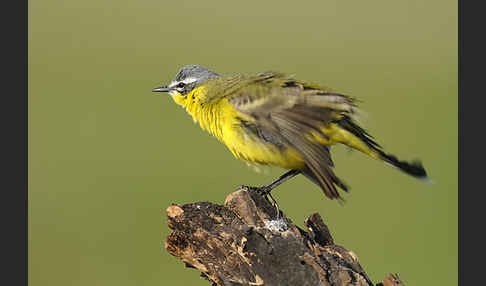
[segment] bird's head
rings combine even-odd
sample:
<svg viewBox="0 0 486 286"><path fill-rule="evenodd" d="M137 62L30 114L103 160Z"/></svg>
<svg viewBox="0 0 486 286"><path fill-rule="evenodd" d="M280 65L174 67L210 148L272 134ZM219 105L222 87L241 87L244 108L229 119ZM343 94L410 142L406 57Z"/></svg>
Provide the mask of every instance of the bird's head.
<svg viewBox="0 0 486 286"><path fill-rule="evenodd" d="M174 100L177 103L184 106L186 101L187 96L191 91L199 86L208 80L212 78L219 77L220 75L203 67L199 65L195 64L196 65L189 65L185 66L177 73L175 77L168 85L153 89L152 92L165 92L169 94Z"/></svg>

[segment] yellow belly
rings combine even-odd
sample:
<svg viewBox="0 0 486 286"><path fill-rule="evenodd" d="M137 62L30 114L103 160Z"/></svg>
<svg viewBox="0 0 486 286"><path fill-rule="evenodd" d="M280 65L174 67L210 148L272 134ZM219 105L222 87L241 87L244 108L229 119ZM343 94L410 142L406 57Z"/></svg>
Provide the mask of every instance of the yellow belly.
<svg viewBox="0 0 486 286"><path fill-rule="evenodd" d="M300 169L304 168L304 162L299 153L295 149L285 148L280 149L276 146L252 134L242 126L240 120L246 116L238 112L226 101L222 100L213 106L206 105L203 109L200 105L189 107L187 110L200 125L204 129L215 136L228 147L234 156L247 162L268 165L273 165L288 169Z"/></svg>
<svg viewBox="0 0 486 286"><path fill-rule="evenodd" d="M250 133L237 122L223 125L223 132L224 136L221 140L237 158L251 162L262 164L274 165L289 169L296 169L300 170L305 167L305 163L299 152L295 149L290 147L284 148L280 148ZM375 158L379 158L379 154L370 148L363 142L349 132L340 128L335 124L331 123L326 126L321 128L322 133L326 134L327 138L322 137L322 135L314 134L302 134L306 139L314 144L322 146L331 146L340 143L361 151Z"/></svg>
<svg viewBox="0 0 486 286"><path fill-rule="evenodd" d="M274 145L256 137L243 128L236 125L228 125L223 130L224 137L222 141L234 155L235 157L253 163L278 166L287 169L304 169L304 162L301 156L295 149L287 148L279 148Z"/></svg>
<svg viewBox="0 0 486 286"><path fill-rule="evenodd" d="M202 105L198 101L193 101L184 103L186 109L192 116L195 122L199 122L200 126L207 131L215 136L228 147L235 157L253 163L279 166L286 169L302 169L306 166L303 158L297 150L291 147L281 148L260 138L241 125L241 120L252 120L234 109L225 99L219 101ZM338 143L342 143L351 147L357 149L374 157L378 156L361 141L356 137L347 131L340 128L331 122L330 124L321 127L321 131L326 135L327 139L317 134L303 134L307 140L316 144L329 146Z"/></svg>

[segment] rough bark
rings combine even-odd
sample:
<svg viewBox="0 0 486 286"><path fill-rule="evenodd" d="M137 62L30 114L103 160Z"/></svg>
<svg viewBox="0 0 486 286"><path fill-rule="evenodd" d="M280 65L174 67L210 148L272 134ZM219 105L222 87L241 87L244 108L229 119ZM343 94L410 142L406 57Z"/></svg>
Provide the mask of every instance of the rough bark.
<svg viewBox="0 0 486 286"><path fill-rule="evenodd" d="M299 228L281 211L278 215L276 208L271 203L253 190L239 189L227 197L223 206L208 202L200 202L181 205L172 205L167 208L168 224L173 231L166 239L165 249L172 255L183 261L187 266L201 270L201 275L215 285L226 286L249 285L313 285L329 286L340 285L374 285L362 268L353 252L335 244L328 228L318 213L312 214L305 222L306 230ZM377 285L390 286L398 286L403 285L397 275L390 275Z"/></svg>

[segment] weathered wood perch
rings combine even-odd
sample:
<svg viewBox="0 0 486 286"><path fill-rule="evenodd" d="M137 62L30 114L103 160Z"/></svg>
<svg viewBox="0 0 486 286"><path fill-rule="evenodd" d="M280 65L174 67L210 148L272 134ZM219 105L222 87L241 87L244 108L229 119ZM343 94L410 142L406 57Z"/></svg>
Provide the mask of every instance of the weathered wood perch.
<svg viewBox="0 0 486 286"><path fill-rule="evenodd" d="M306 231L299 228L281 211L278 218L276 209L270 202L254 191L239 189L227 197L223 206L208 202L189 203L181 206L172 205L167 208L168 225L174 231L167 237L165 247L170 254L180 259L189 267L198 269L203 277L212 282L212 285L228 286L247 285L320 285L324 286L345 285L374 285L359 264L355 254L336 244L319 214L315 213L305 221ZM387 286L399 286L403 285L397 275L389 274L380 285Z"/></svg>

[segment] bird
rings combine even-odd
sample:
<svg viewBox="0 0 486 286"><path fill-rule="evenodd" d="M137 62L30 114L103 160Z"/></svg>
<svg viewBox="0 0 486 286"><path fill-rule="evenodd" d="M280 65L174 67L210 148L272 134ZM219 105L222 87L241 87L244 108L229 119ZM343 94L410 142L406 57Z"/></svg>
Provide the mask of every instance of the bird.
<svg viewBox="0 0 486 286"><path fill-rule="evenodd" d="M341 144L364 153L370 157L384 162L413 177L426 181L428 177L422 163L418 160L411 162L399 160L396 156L386 153L370 134L358 122L357 115L359 114L358 99L338 92L324 85L303 81L281 72L269 71L252 74L241 74L225 76L196 64L182 66L171 83L151 90L160 94L165 93L172 97L174 102L184 108L194 121L224 144L235 157L251 164L276 166L287 170L284 174L267 184L259 187L245 186L256 190L265 195L271 195L273 189L289 179L301 174L319 187L327 198L343 201L340 191L348 192L350 188L333 171L334 165L330 151L331 146Z"/></svg>

